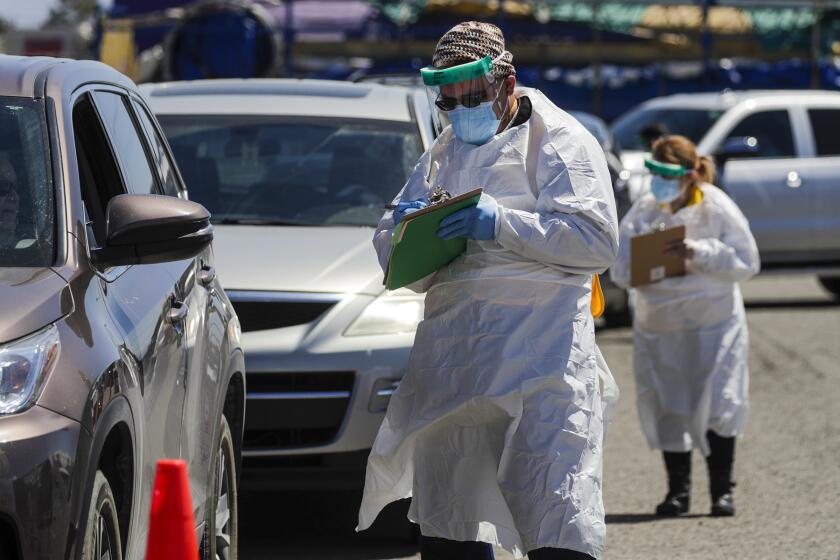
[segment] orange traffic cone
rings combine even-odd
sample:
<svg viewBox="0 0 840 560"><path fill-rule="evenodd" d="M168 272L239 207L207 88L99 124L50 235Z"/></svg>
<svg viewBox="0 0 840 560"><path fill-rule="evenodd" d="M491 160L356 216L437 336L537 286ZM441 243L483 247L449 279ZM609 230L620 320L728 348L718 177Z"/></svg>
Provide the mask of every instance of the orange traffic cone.
<svg viewBox="0 0 840 560"><path fill-rule="evenodd" d="M157 468L152 499L147 547L146 560L198 560L198 549L195 534L195 528L186 465L183 460L160 460L157 464Z"/></svg>

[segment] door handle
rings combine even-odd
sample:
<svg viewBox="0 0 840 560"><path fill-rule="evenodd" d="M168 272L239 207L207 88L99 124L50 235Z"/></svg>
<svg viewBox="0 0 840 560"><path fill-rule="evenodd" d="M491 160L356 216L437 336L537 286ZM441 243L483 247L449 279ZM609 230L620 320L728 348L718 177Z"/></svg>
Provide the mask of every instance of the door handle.
<svg viewBox="0 0 840 560"><path fill-rule="evenodd" d="M797 171L790 171L787 175L786 179L786 183L788 187L793 188L798 188L802 186L802 179Z"/></svg>
<svg viewBox="0 0 840 560"><path fill-rule="evenodd" d="M189 308L187 304L173 299L169 310L167 314L167 319L172 325L177 325L183 322L187 317Z"/></svg>
<svg viewBox="0 0 840 560"><path fill-rule="evenodd" d="M216 277L216 271L214 267L206 265L203 265L199 273L198 277L199 281L202 286L207 287L212 284Z"/></svg>

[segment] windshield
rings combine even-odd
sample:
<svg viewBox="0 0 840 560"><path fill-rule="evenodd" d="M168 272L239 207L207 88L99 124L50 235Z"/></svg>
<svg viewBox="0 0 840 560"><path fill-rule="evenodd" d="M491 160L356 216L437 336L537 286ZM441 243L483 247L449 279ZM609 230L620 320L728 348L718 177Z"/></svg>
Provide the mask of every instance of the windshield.
<svg viewBox="0 0 840 560"><path fill-rule="evenodd" d="M623 150L648 150L640 135L641 129L648 125L655 124L663 125L669 134L679 134L687 137L695 143L699 143L706 133L725 111L718 110L675 108L651 108L632 111L617 120L612 129L615 140Z"/></svg>
<svg viewBox="0 0 840 560"><path fill-rule="evenodd" d="M316 118L229 116L164 116L158 118L165 131L192 200L201 203L211 212L213 223L243 224L376 226L387 204L396 196L422 153L421 142L416 126L410 123Z"/></svg>
<svg viewBox="0 0 840 560"><path fill-rule="evenodd" d="M46 133L45 113L42 101L25 98L0 96L0 267L43 267L52 265L54 256L54 214L53 191L48 162L48 143Z"/></svg>

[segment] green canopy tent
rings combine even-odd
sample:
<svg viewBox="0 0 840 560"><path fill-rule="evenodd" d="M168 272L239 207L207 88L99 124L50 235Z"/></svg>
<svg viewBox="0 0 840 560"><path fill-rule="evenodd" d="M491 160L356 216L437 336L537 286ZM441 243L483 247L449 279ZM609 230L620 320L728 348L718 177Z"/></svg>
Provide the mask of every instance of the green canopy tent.
<svg viewBox="0 0 840 560"><path fill-rule="evenodd" d="M820 81L819 60L827 54L840 54L840 0L667 0L654 3L637 0L614 1L588 0L368 0L410 36L422 36L413 31L428 21L440 23L442 15L456 19L477 19L496 22L504 28L528 20L534 21L534 35L509 35L510 48L516 52L518 60L538 67L587 65L593 70L591 91L593 111L600 114L605 85L602 69L605 64L640 66L667 61L699 61L706 80L711 80L713 60L728 58L772 62L795 60L811 61L811 85L816 88ZM592 29L587 41L566 42L543 32L559 27L547 25L553 22ZM408 40L405 48L415 56L425 56L434 48L432 40Z"/></svg>
<svg viewBox="0 0 840 560"><path fill-rule="evenodd" d="M425 15L448 14L503 23L508 18L532 18L535 24L557 22L589 26L594 30L591 45L574 45L580 57L597 65L601 61L644 63L659 60L701 60L708 64L712 58L751 58L763 60L794 58L817 60L840 46L834 43L840 27L840 0L673 0L654 3L632 0L620 2L586 0L368 0L402 28L419 23ZM633 38L649 39L651 44L646 47L637 43L611 46L601 44L600 32L621 33ZM547 55L558 62L563 62L562 45L554 44ZM530 45L517 45L523 57L529 58Z"/></svg>

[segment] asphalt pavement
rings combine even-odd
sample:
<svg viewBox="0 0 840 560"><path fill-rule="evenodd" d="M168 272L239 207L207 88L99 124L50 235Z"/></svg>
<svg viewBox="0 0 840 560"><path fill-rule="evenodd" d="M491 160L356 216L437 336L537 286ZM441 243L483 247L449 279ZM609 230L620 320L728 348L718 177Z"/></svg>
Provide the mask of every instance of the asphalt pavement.
<svg viewBox="0 0 840 560"><path fill-rule="evenodd" d="M660 454L647 448L636 417L632 368L632 334L630 329L605 329L598 332L598 342L623 392L619 407L606 444L604 486L608 531L606 560L837 559L840 548L840 301L830 299L812 276L761 277L743 285L751 338L751 411L747 429L736 450L735 495L737 517L724 519L708 517L709 503L705 465L699 453L695 453L691 513L686 517L660 521L650 514L667 489ZM293 559L321 560L332 559L357 560L420 559L399 517L405 505L396 505L387 517L364 534L353 533L358 494L328 493L248 494L241 499L240 556L244 560ZM496 559L507 560L513 556L499 549Z"/></svg>

